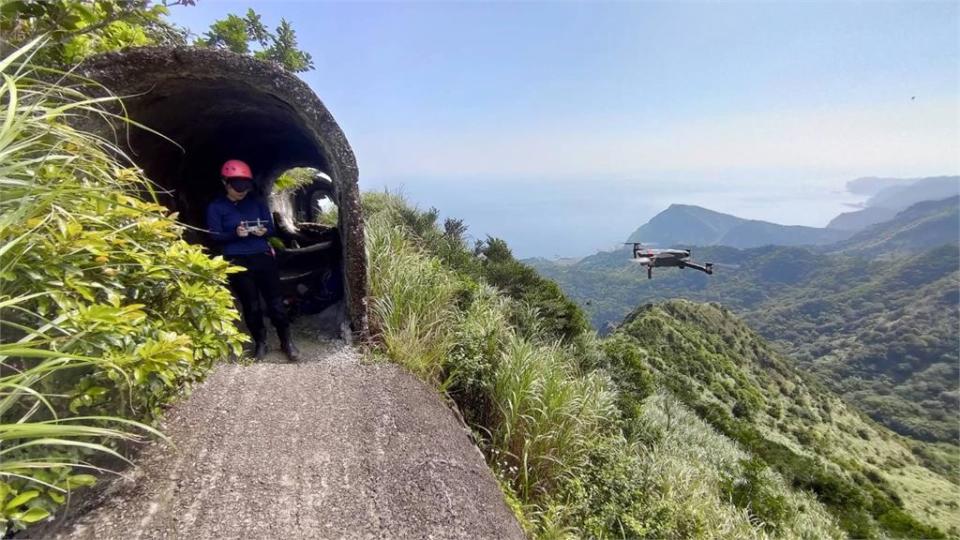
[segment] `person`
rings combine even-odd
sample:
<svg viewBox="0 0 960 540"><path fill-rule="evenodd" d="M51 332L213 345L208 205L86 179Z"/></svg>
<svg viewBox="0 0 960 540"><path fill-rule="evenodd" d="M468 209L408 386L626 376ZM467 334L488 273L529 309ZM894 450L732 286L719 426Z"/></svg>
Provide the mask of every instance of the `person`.
<svg viewBox="0 0 960 540"><path fill-rule="evenodd" d="M254 341L254 357L262 361L268 350L260 298L261 294L267 306L267 314L278 335L282 350L291 361L298 361L301 354L291 339L289 322L280 295L279 269L272 249L267 241L268 237L274 233L275 227L271 214L265 202L253 193L253 177L251 169L245 162L231 159L225 162L221 169L221 178L226 194L212 201L207 209L207 227L215 242L221 245L223 257L233 264L245 268L243 272L229 274L230 284L241 304L244 321Z"/></svg>

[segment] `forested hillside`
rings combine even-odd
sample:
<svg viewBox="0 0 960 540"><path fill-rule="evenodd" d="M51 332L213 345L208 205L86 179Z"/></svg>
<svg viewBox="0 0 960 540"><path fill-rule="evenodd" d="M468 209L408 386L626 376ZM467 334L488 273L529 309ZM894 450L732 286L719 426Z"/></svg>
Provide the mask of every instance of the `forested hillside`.
<svg viewBox="0 0 960 540"><path fill-rule="evenodd" d="M897 212L891 209L878 207L870 207L859 210L843 213L834 218L828 224L826 228L853 231L859 231L872 225L886 221L893 218Z"/></svg>
<svg viewBox="0 0 960 540"><path fill-rule="evenodd" d="M774 299L762 303L745 316L752 326L794 355L800 365L810 369L831 387L872 416L900 433L926 441L958 441L958 413L960 406L958 391L958 295L960 291L960 249L954 245L932 249L918 258L902 258L888 264L873 264L869 273L861 275L856 266L844 272L840 268L830 273L818 271L807 284L784 291Z"/></svg>
<svg viewBox="0 0 960 540"><path fill-rule="evenodd" d="M445 391L463 413L529 532L544 537L568 533L589 537L667 538L792 537L939 537L957 526L951 501L956 485L924 465L897 436L855 411L828 390L810 383L733 315L717 307L678 302L637 310L617 333L598 341L577 322L581 318L552 282L539 278L513 257L504 241L490 238L471 252L463 240L463 225L451 220L439 227L435 211L421 212L393 197L376 194L365 199L369 223L375 342L379 353L406 366Z"/></svg>
<svg viewBox="0 0 960 540"><path fill-rule="evenodd" d="M788 226L757 220L750 220L692 205L674 204L629 235L628 242L641 242L658 246L721 245L745 248L761 246L770 244L785 245L826 244L846 238L851 233L838 229L825 229L801 226Z"/></svg>
<svg viewBox="0 0 960 540"><path fill-rule="evenodd" d="M912 178L861 178L847 182L847 190L852 193L870 196L860 210L840 214L827 225L828 228L856 231L890 220L898 213L918 203L946 199L960 195L960 176L942 176L940 177Z"/></svg>
<svg viewBox="0 0 960 540"><path fill-rule="evenodd" d="M719 263L714 276L673 269L657 269L649 281L644 268L631 262L627 250L599 253L569 266L542 260L529 261L543 274L553 279L587 311L596 329L605 334L638 304L674 298L718 302L740 314L766 338L772 340L835 391L841 393L879 421L898 432L925 441L957 442L960 438L958 430L958 359L960 280L960 202L955 198L917 203L888 221L865 229L848 240L825 248L774 246L743 250L714 245L693 250L694 259Z"/></svg>
<svg viewBox="0 0 960 540"><path fill-rule="evenodd" d="M635 364L650 370L674 395L720 431L752 453L752 466L768 466L782 475L792 487L815 493L852 537L867 537L882 533L934 536L933 532L924 533L901 511L901 506L914 516L945 524L954 524L956 509L953 504L957 486L924 468L902 440L869 420L826 389L801 377L788 358L782 357L725 308L682 301L673 301L653 306L643 306L634 311L607 341L621 348L634 344L643 349ZM784 511L770 501L755 507L769 512ZM926 486L919 493L910 489L918 485Z"/></svg>
<svg viewBox="0 0 960 540"><path fill-rule="evenodd" d="M873 257L899 253L915 253L926 248L947 244L957 245L960 240L960 198L955 196L947 199L920 202L902 211L889 220L869 227L846 240L831 246L831 251L839 251L851 253L860 253Z"/></svg>

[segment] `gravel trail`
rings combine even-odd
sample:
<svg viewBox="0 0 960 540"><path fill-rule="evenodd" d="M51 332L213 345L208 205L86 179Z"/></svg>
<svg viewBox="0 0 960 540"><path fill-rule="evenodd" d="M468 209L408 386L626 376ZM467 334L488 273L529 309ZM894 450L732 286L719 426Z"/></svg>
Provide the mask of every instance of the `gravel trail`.
<svg viewBox="0 0 960 540"><path fill-rule="evenodd" d="M434 391L395 365L360 363L356 352L339 342L306 339L300 335L305 361L291 365L274 352L266 362L251 365L221 364L192 395L171 408L162 427L177 447L156 444L143 451L129 480L116 480L100 506L70 522L56 537L86 539L188 538L192 539L257 538L524 538L484 460L462 427Z"/></svg>

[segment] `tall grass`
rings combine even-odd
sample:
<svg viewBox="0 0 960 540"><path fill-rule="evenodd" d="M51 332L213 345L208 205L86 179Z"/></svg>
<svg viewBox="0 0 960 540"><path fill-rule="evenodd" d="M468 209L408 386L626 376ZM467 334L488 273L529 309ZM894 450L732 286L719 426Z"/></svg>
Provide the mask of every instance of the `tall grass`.
<svg viewBox="0 0 960 540"><path fill-rule="evenodd" d="M454 329L458 314L454 301L459 285L451 272L443 267L439 261L418 251L399 227L388 223L382 218L376 218L367 231L367 251L370 276L370 291L373 298L371 306L371 332L373 338L381 343L390 358L406 367L419 376L435 384L439 384L441 373L453 346Z"/></svg>
<svg viewBox="0 0 960 540"><path fill-rule="evenodd" d="M124 460L116 448L119 441L133 442L161 435L148 425L182 383L199 379L215 359L239 347L239 334L232 322L237 318L228 291L221 286L230 267L222 260L210 260L199 248L182 243L176 218L154 202L152 186L112 142L75 127L90 117L122 124L125 120L104 108L119 101L98 88L100 97L88 97L91 83L64 73L33 67L29 60L43 44L34 42L0 60L0 278L0 504L0 531L23 528L49 516L73 488L92 483L105 458Z"/></svg>
<svg viewBox="0 0 960 540"><path fill-rule="evenodd" d="M569 530L550 495L579 474L586 467L591 448L609 433L617 418L615 396L609 389L609 382L602 372L580 373L570 352L563 346L543 343L534 336L520 336L511 324L509 315L516 303L488 285L452 269L434 254L433 248L457 261L460 256L450 253L451 239L432 228L435 216L420 217L400 199L377 194L364 202L368 211L367 242L372 302L371 325L375 342L386 356L449 393L480 433L487 455L508 491L519 499L529 521L538 531L562 536Z"/></svg>
<svg viewBox="0 0 960 540"><path fill-rule="evenodd" d="M615 398L604 375L599 372L580 374L566 352L557 346L544 346L513 336L506 345L499 364L494 372L490 392L500 414L492 430L493 444L500 454L502 462L512 473L515 488L523 500L545 500L563 481L576 477L585 465L591 448L610 431L618 416Z"/></svg>
<svg viewBox="0 0 960 540"><path fill-rule="evenodd" d="M650 524L662 528L660 533L687 531L701 537L728 538L771 537L842 538L844 534L824 507L811 494L794 492L779 475L767 468L752 476L745 466L751 456L735 443L717 432L670 394L660 391L648 400L641 419L656 436L642 455L647 481L660 495L652 500L643 513L648 516L671 515L673 520ZM735 505L730 493L736 486L748 487L757 494L752 504L772 500L784 508L776 522L763 522L761 509L750 505Z"/></svg>

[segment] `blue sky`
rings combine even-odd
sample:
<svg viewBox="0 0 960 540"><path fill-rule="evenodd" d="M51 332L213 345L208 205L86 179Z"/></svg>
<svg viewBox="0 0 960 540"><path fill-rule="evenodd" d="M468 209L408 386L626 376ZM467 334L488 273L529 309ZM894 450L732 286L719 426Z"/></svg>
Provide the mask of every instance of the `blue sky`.
<svg viewBox="0 0 960 540"><path fill-rule="evenodd" d="M199 1L196 7L173 7L170 18L200 34L215 19L253 7L273 26L284 16L294 24L302 48L313 54L316 70L301 75L334 114L355 149L364 189L399 188L416 203L466 220L474 237L505 237L519 256L584 255L616 243L670 203L698 204L744 217L820 227L859 198L844 191L845 181L862 176L921 176L960 172L960 15L957 2L615 2L386 2Z"/></svg>

